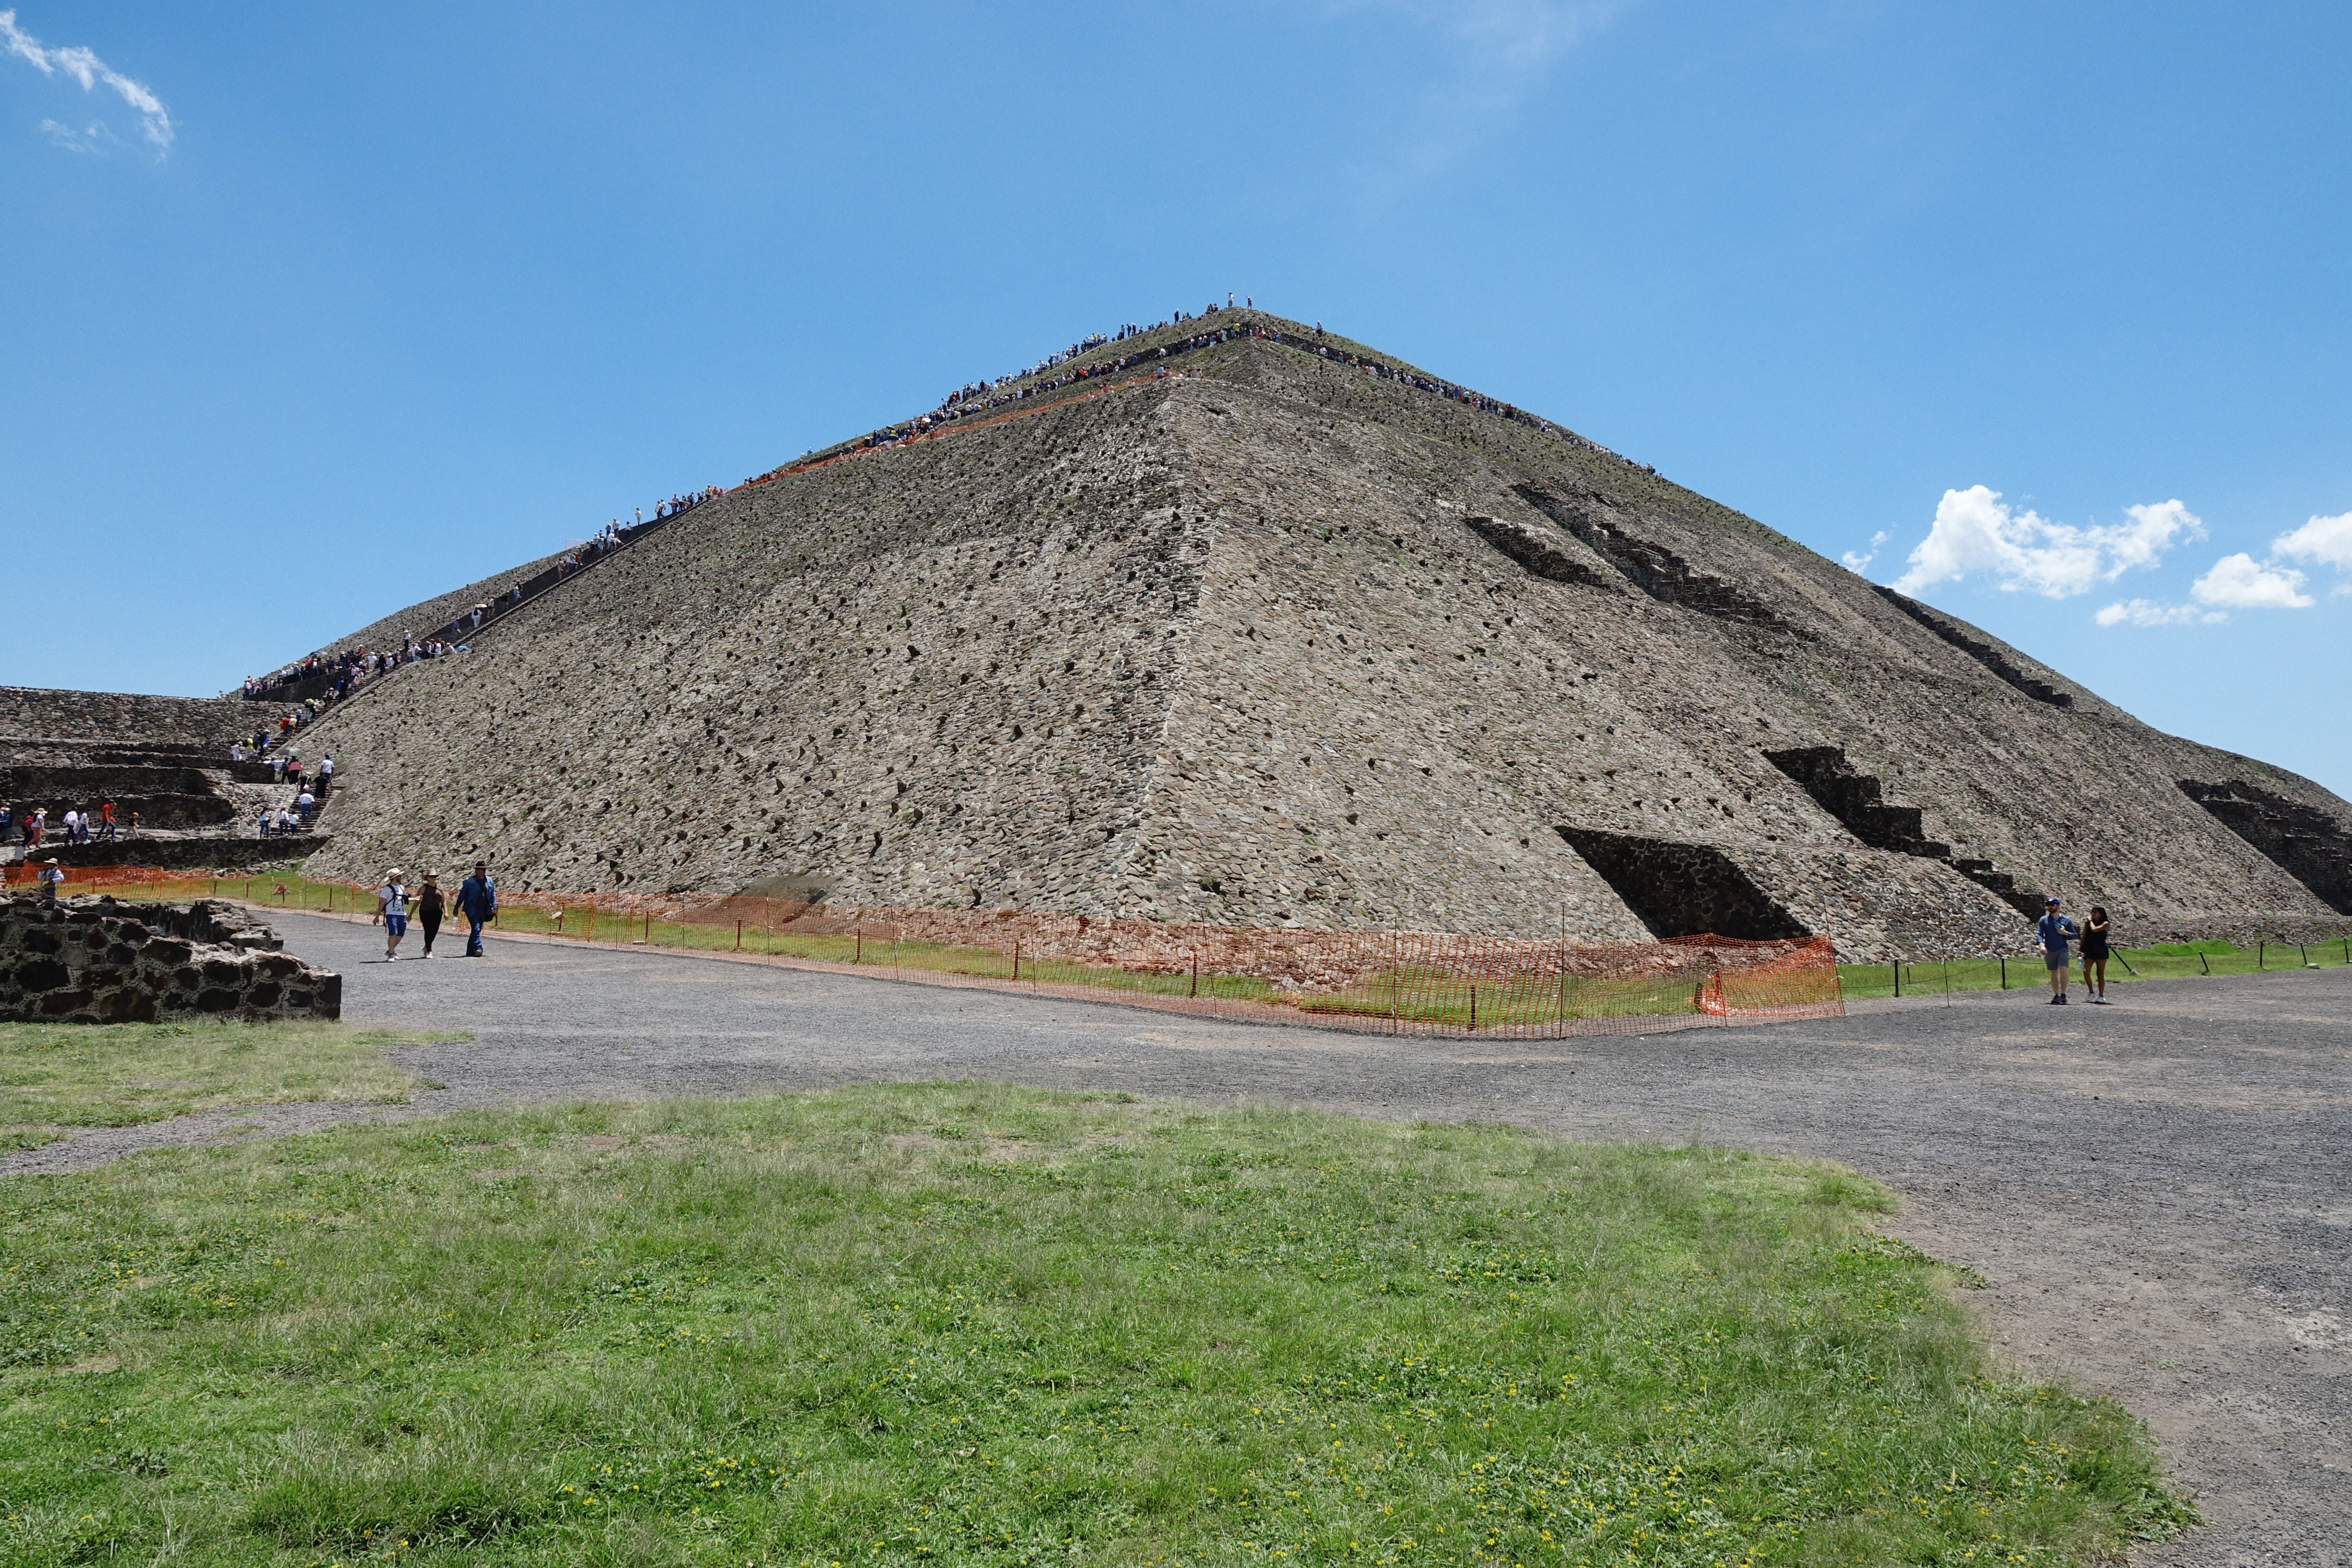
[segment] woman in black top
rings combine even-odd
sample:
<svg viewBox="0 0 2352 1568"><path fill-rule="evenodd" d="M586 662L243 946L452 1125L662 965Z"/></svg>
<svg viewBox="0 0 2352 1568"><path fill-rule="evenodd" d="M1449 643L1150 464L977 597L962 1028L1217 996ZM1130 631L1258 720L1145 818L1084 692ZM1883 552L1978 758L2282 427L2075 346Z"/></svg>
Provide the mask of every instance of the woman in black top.
<svg viewBox="0 0 2352 1568"><path fill-rule="evenodd" d="M2084 985L2094 1005L2104 1005L2111 927L2108 912L2104 907L2094 905L2082 934L2081 955Z"/></svg>
<svg viewBox="0 0 2352 1568"><path fill-rule="evenodd" d="M424 955L430 957L434 942L443 920L445 907L443 894L437 883L437 873L427 872L418 900L418 913L424 934Z"/></svg>

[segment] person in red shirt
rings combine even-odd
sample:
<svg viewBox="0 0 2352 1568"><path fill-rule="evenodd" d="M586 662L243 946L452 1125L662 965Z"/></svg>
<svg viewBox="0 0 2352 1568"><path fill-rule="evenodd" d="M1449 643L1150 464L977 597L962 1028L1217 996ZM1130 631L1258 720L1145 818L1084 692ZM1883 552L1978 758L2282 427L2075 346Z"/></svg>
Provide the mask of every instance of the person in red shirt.
<svg viewBox="0 0 2352 1568"><path fill-rule="evenodd" d="M101 826L99 837L101 841L112 841L117 835L116 805L110 798L102 804L100 810Z"/></svg>

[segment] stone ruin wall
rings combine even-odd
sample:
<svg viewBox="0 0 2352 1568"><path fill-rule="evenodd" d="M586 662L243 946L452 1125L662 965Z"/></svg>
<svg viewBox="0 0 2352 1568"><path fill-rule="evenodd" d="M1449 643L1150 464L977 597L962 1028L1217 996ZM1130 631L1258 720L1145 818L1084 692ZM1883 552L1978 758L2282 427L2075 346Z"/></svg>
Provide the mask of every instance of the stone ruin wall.
<svg viewBox="0 0 2352 1568"><path fill-rule="evenodd" d="M278 705L245 702L241 698L201 699L0 686L0 749L11 754L37 740L184 744L200 747L206 755L225 758L230 745L266 723L274 725L283 709Z"/></svg>
<svg viewBox="0 0 2352 1568"><path fill-rule="evenodd" d="M120 903L109 897L53 902L31 897L0 897L0 1020L87 1023L147 1022L186 1016L251 1021L340 1017L341 977L287 955L274 931L231 906L205 900L188 906Z"/></svg>

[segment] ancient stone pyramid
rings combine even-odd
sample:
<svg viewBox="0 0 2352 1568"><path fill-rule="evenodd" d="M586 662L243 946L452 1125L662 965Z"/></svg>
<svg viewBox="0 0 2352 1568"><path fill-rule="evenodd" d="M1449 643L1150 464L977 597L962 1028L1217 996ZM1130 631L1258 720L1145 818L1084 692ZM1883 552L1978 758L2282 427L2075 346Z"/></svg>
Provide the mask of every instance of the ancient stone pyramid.
<svg viewBox="0 0 2352 1568"><path fill-rule="evenodd" d="M1826 932L1851 956L2018 950L2042 889L2109 905L2130 938L2340 926L2352 905L2352 806L2300 776L2156 732L2049 668L1571 434L1354 343L1263 314L1225 310L1090 350L929 427L901 426L733 489L487 626L465 655L400 668L327 716L310 744L336 752L344 784L321 870L366 879L391 863L450 870L488 851L508 886L589 891L796 891L845 902L1035 908L1218 921L1438 929L1637 941L1645 934ZM499 587L495 579L376 623L377 644Z"/></svg>

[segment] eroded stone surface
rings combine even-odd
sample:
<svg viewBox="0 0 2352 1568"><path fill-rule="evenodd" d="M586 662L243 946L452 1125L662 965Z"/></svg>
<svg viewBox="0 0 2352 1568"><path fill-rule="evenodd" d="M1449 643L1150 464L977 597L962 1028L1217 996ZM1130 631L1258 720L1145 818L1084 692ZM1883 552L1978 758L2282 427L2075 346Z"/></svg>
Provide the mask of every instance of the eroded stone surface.
<svg viewBox="0 0 2352 1568"><path fill-rule="evenodd" d="M2023 950L2029 923L1963 866L2111 909L2124 941L2337 927L2343 920L2294 875L2182 795L2173 780L2245 781L2350 828L2352 806L2305 779L2158 733L2020 654L1920 616L1776 531L1586 444L1290 347L1245 338L1184 354L1181 375L1105 391L734 491L503 617L465 655L404 668L316 729L350 773L316 869L371 880L390 864L454 872L487 854L509 886L585 891L793 888L845 902L1039 909L1243 923L1407 927L1640 941L1642 921L1561 836L1564 828L1712 848L1796 921L1859 959ZM1834 746L1952 854L1943 861L1866 844L1764 754ZM1607 556L1529 496L1585 521Z"/></svg>

